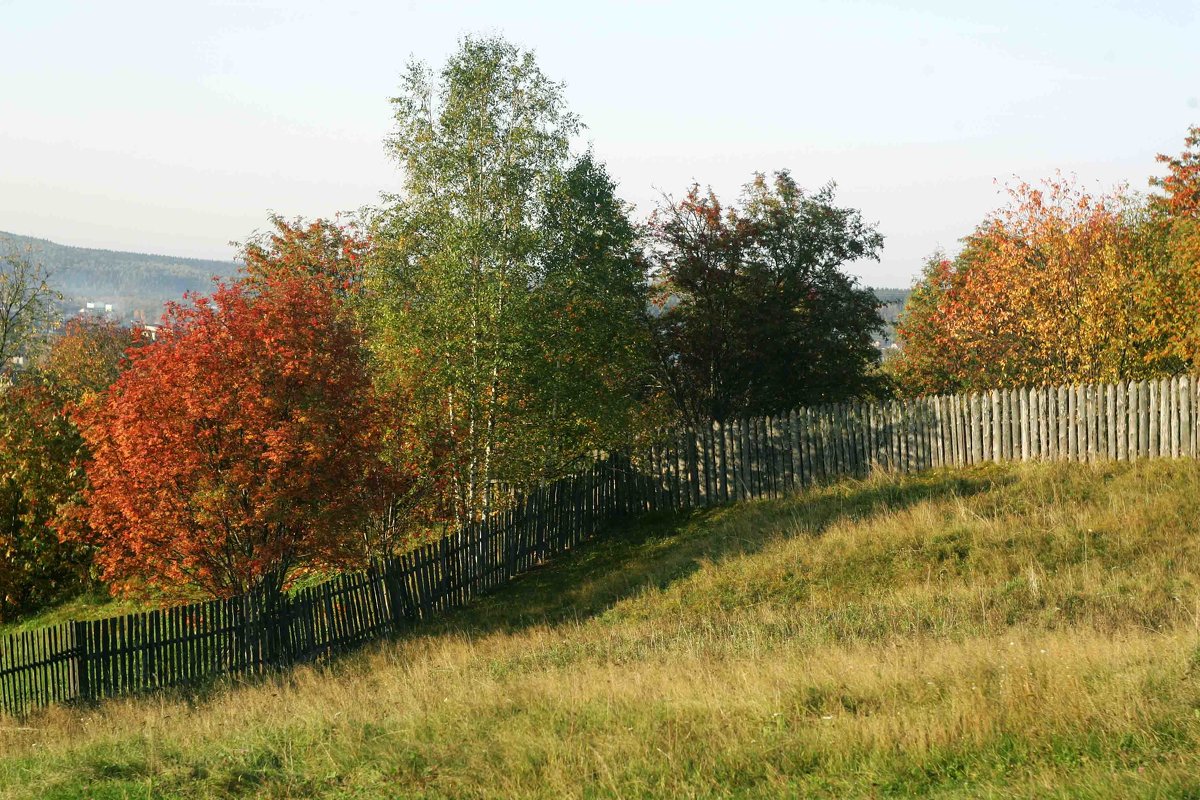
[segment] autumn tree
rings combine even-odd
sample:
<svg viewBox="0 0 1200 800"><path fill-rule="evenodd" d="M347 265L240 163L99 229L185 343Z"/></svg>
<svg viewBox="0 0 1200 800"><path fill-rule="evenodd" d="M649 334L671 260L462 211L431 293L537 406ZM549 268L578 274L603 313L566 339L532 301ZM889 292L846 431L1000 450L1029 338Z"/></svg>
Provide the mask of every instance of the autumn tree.
<svg viewBox="0 0 1200 800"><path fill-rule="evenodd" d="M778 412L802 404L832 402L879 393L882 388L878 372L879 353L872 338L883 328L875 296L843 271L846 263L878 256L883 237L856 210L837 206L832 185L810 194L801 189L787 171L758 176L745 188L741 206L724 207L716 195L693 186L683 200L663 202L651 223L650 264L659 312L652 323L660 379L684 418L691 424Z"/></svg>
<svg viewBox="0 0 1200 800"><path fill-rule="evenodd" d="M446 520L448 510L444 501L446 441L442 431L422 425L429 420L414 412L413 383L392 370L386 377L378 364L372 364L371 372L378 403L377 445L387 469L373 473L376 495L386 498L382 512L369 518L361 528L363 550L372 555L388 555L403 547L406 539ZM273 215L270 229L256 234L239 247L246 277L251 286L261 286L273 280L312 279L327 280L338 298L340 311L362 329L370 324L378 306L365 296L366 265L372 251L371 239L357 220L319 219L308 221ZM406 476L404 480L392 480L397 475Z"/></svg>
<svg viewBox="0 0 1200 800"><path fill-rule="evenodd" d="M141 333L109 320L76 318L67 321L59 334L54 337L49 348L37 365L46 378L62 388L71 400L78 401L88 395L104 392L118 377L126 351L146 341Z"/></svg>
<svg viewBox="0 0 1200 800"><path fill-rule="evenodd" d="M1151 186L1158 188L1162 193L1151 198L1152 208L1161 215L1175 219L1200 219L1200 126L1191 126L1185 138L1184 149L1178 157L1159 153L1156 159L1159 163L1166 165L1167 175L1150 178Z"/></svg>
<svg viewBox="0 0 1200 800"><path fill-rule="evenodd" d="M1071 181L1060 178L1038 187L1024 183L1010 189L1011 204L988 217L965 241L961 253L953 260L936 257L927 265L897 326L904 350L891 366L906 392L920 393L1073 382L1099 382L1164 374L1180 369L1179 360L1164 352L1165 333L1154 325L1159 259L1145 229L1145 205L1121 191L1099 196L1084 193Z"/></svg>
<svg viewBox="0 0 1200 800"><path fill-rule="evenodd" d="M1146 248L1160 265L1153 288L1154 312L1151 325L1167 341L1163 353L1180 359L1194 369L1200 368L1200 126L1193 126L1186 137L1184 150L1179 156L1159 155L1158 160L1168 170L1164 176L1151 178L1150 184L1160 191L1150 197L1150 215L1144 227Z"/></svg>
<svg viewBox="0 0 1200 800"><path fill-rule="evenodd" d="M0 391L0 622L80 592L87 582L90 562L87 549L75 543L61 541L54 528L64 509L76 499L83 488L83 442L69 418L70 396L63 388L33 371L20 374L11 387Z"/></svg>
<svg viewBox="0 0 1200 800"><path fill-rule="evenodd" d="M356 222L322 219L307 221L303 219L287 219L280 215L271 215L271 229L257 233L239 247L245 277L253 285L265 285L275 279L302 278L326 278L340 298L351 299L362 293L365 261L370 249L369 239Z"/></svg>
<svg viewBox="0 0 1200 800"><path fill-rule="evenodd" d="M85 537L59 537L57 530L78 527L77 503L86 487L84 467L88 457L87 449L69 414L81 399L104 391L118 376L126 348L136 341L129 330L110 322L70 319L39 360L16 376L14 385L0 393L0 620L65 598L86 588L90 582L90 550L78 541Z"/></svg>
<svg viewBox="0 0 1200 800"><path fill-rule="evenodd" d="M130 352L128 367L106 393L87 402L76 416L91 452L84 512L103 578L124 590L147 584L173 594L191 590L224 597L258 587L277 593L299 570L345 564L361 557L359 524L383 502L378 486L388 480L403 481L404 475L381 476L378 399L372 385L360 329L346 312L335 280L327 274L295 274L271 271L264 277L217 285L213 293L170 305L157 341Z"/></svg>
<svg viewBox="0 0 1200 800"><path fill-rule="evenodd" d="M441 431L449 445L447 465L454 516L464 521L487 513L496 481L526 483L552 477L575 457L618 438L636 402L636 360L623 361L636 337L642 279L628 222L603 169L588 155L572 159L569 142L580 126L564 105L561 86L543 75L532 55L499 38L468 38L436 75L426 64L411 64L394 104L396 127L388 148L405 173L403 193L376 221L371 273L376 349L399 385L409 387L426 431Z"/></svg>

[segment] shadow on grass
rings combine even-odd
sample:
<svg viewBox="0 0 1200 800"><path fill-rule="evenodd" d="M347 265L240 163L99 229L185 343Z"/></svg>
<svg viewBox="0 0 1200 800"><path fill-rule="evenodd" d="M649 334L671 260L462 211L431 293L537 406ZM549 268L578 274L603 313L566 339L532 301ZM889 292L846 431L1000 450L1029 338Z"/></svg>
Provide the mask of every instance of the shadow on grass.
<svg viewBox="0 0 1200 800"><path fill-rule="evenodd" d="M644 514L615 522L599 537L515 579L492 593L413 630L408 636L424 636L453 631L480 634L583 619L603 613L620 601L652 587L663 588L694 573L703 563L759 552L771 542L803 535L817 536L838 522L868 520L873 516L892 513L929 500L971 496L1016 481L1011 472L986 467L975 471L936 472L902 478L844 482L810 489L779 499L753 501L688 512Z"/></svg>
<svg viewBox="0 0 1200 800"><path fill-rule="evenodd" d="M932 500L976 495L1016 481L1013 472L989 466L966 471L942 471L900 477L845 481L812 488L777 499L752 501L687 512L642 514L616 521L599 537L511 581L490 594L386 639L417 639L452 632L479 635L495 632L515 632L527 627L578 621L599 615L622 600L650 588L664 588L693 574L704 562L757 553L773 542L798 536L817 536L842 521L863 521ZM183 685L152 690L151 694L197 705L232 685L255 684L265 680L286 680L287 669L257 675L217 676ZM357 647L320 663L333 666ZM89 707L104 701L76 704Z"/></svg>

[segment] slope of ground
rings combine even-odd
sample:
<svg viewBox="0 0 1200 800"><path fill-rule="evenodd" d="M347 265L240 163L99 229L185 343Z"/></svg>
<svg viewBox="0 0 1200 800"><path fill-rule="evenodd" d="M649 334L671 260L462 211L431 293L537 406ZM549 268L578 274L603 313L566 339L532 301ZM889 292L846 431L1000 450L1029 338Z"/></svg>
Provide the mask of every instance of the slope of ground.
<svg viewBox="0 0 1200 800"><path fill-rule="evenodd" d="M85 710L54 709L26 722L0 721L0 797L880 797L1200 797L1200 465L1187 461L1134 465L997 467L842 483L785 499L640 521L431 626L325 669L303 668L271 683L217 688L200 698L142 698Z"/></svg>

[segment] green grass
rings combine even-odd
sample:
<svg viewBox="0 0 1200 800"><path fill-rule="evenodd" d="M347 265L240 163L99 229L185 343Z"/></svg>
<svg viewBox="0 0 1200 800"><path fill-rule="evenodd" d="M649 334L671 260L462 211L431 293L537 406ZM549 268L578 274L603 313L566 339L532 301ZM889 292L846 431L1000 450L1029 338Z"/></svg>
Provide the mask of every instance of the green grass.
<svg viewBox="0 0 1200 800"><path fill-rule="evenodd" d="M64 622L91 620L148 610L154 606L148 602L113 598L103 591L92 592L23 617L18 620L0 625L0 637L10 633L30 630L60 624Z"/></svg>
<svg viewBox="0 0 1200 800"><path fill-rule="evenodd" d="M220 687L201 698L158 697L116 701L94 709L53 709L23 723L0 720L0 797L623 797L1200 797L1200 463L1159 462L1134 465L997 467L840 483L780 500L641 520L436 623L325 669L301 668L271 682Z"/></svg>

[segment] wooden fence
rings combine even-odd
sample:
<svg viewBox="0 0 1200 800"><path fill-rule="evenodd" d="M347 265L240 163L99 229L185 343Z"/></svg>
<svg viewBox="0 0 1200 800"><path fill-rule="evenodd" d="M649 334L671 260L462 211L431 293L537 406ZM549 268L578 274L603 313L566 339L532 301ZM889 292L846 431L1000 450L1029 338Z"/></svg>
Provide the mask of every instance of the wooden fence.
<svg viewBox="0 0 1200 800"><path fill-rule="evenodd" d="M853 403L799 409L784 415L711 424L709 428L659 432L655 444L634 456L636 469L649 479L649 494L636 501L650 509L679 509L707 506L756 497L774 497L812 483L868 473L875 469L905 472L941 467L965 466L984 462L1046 460L1088 462L1150 458L1196 457L1200 441L1200 388L1194 375L1162 379L1087 386L1067 386L1004 390L873 404Z"/></svg>
<svg viewBox="0 0 1200 800"><path fill-rule="evenodd" d="M19 716L45 704L99 698L202 681L221 675L254 674L298 662L321 660L459 605L599 533L614 516L652 510L678 510L783 494L803 486L880 469L902 471L1010 460L1096 460L1196 456L1200 439L1200 384L1191 376L1143 382L1006 390L875 404L855 403L802 409L775 417L716 423L702 430L664 431L633 455L607 458L588 471L539 489L502 514L397 558L276 599L252 595L88 622L76 622L0 637L0 710Z"/></svg>
<svg viewBox="0 0 1200 800"><path fill-rule="evenodd" d="M628 460L608 459L579 474L557 481L523 498L509 510L404 555L281 597L253 594L86 622L73 622L0 637L0 711L19 717L50 703L95 700L129 693L197 683L223 675L250 675L300 662L321 660L455 607L597 534L622 507L617 493L629 485Z"/></svg>

